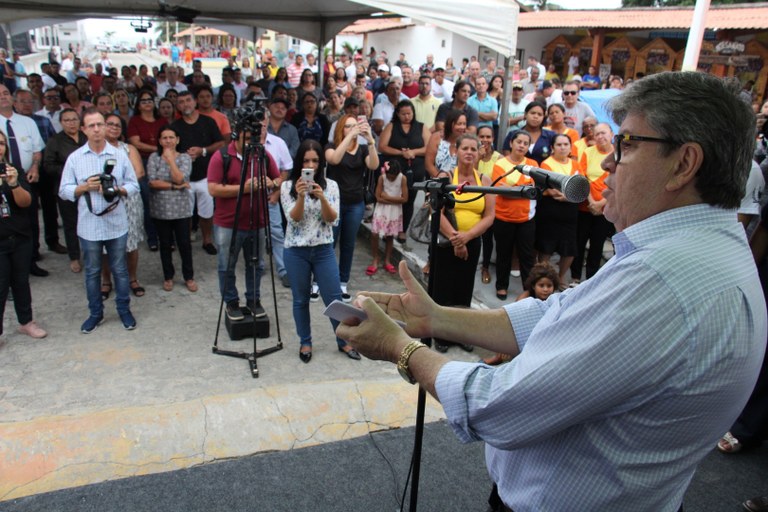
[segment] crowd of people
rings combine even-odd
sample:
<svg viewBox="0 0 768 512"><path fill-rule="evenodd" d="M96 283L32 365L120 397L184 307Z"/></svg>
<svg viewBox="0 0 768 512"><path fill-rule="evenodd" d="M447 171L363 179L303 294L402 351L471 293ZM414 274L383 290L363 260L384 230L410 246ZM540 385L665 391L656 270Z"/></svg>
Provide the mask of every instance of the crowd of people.
<svg viewBox="0 0 768 512"><path fill-rule="evenodd" d="M0 310L12 290L20 332L37 339L47 335L32 316L29 275L44 277L49 273L40 267L40 221L48 250L69 257L71 272L84 273L88 315L79 330L90 334L105 320L104 301L114 292L119 321L129 331L138 325L130 309L131 296L143 297L138 248L144 243L159 254L163 291L172 292L175 284L174 252L180 256L182 283L191 293L197 292L192 245L199 240L204 254L216 257L219 289L229 321L265 316L260 289L268 235L278 279L292 294L300 361L312 361L309 302L352 301L350 283L357 233L370 204L373 259L365 274L397 273L392 255L394 240L404 243L411 223L424 207L416 202L415 182L445 176L451 183L512 188L534 184L517 166L530 165L567 176L582 174L590 183L588 199L573 205L556 189L544 189L538 199L466 194L441 216L441 239L432 256L435 287L432 305L401 269L410 293L424 310L403 310L411 335L433 335L440 353L455 344L468 351L477 343L463 332L475 320L454 310L446 325L463 318L469 323L442 330L418 329L425 309L441 315L445 306L470 307L479 264L481 285L494 285L497 298L506 303L519 343L508 345L491 338L483 346L496 352L489 365L514 360L525 346L537 346L525 315L540 317L526 296L550 303L557 291L605 300L626 278L642 286L655 282L660 296L678 297L649 270L616 269L598 280L606 240L618 231L617 259L624 261L633 243L648 244L655 234L621 235L621 231L667 208L701 203L738 209L745 228L759 215L763 178L757 163L737 198L694 186L692 170L700 168L702 156L692 149L677 163L681 176L669 179L665 190L646 180L642 169L612 185L618 164L638 166L639 142L659 142L666 149L691 146L682 136L639 134L667 132L642 120L646 100L630 93L613 103L616 120L636 123L616 135L579 97L581 90L599 87L592 69L582 77L572 70L562 83L533 58L513 68L508 126L500 126L500 103L506 75L492 60L465 59L460 67L436 64L431 54L419 67L410 65L403 54L392 64L385 52L328 57L324 62L291 52L281 63L267 50L254 61L231 54L216 88L195 59L188 74L172 62L149 70L146 65L114 67L106 52L89 72L74 55L64 70L55 60L42 64L40 73L20 73L5 60L0 95ZM364 354L399 359L403 341L384 356L366 344L367 337L332 320L339 352L356 361ZM719 442L720 451L734 452L755 441L739 422ZM413 376L442 398L459 392L427 370L415 369ZM262 175L242 171L255 136L265 149ZM500 500L517 504L525 501L497 473ZM243 103L264 112L264 121L243 123ZM510 276L519 277L526 291L513 302L508 295ZM242 252L245 268L245 296L237 290L236 266ZM456 425L463 437L494 436L494 428L476 431ZM650 94L673 78L637 82ZM657 192L667 203L634 198L644 189ZM570 336L581 327L554 323L553 332ZM528 435L499 442L508 447L526 446ZM679 488L665 493L666 506L679 504ZM718 86L686 79L685 87L715 90ZM662 233L679 222L671 217L654 227ZM495 374L475 369L479 382L489 382ZM705 213L702 205L690 214L690 223ZM63 225L64 244L59 240L58 217ZM378 240L386 243L382 266ZM658 322L644 332L669 328ZM607 86L621 88L626 84L610 79ZM501 147L494 147L500 131L505 135ZM496 249L495 277L489 267ZM677 472L682 482L690 463ZM317 84L319 67L323 66L323 84ZM559 269L548 263L558 253ZM614 333L595 340L595 348ZM540 376L541 386L553 384Z"/></svg>
<svg viewBox="0 0 768 512"><path fill-rule="evenodd" d="M301 145L310 140L321 145L324 176L339 187L332 229L332 247L339 246L337 265L340 299L351 301L349 282L357 232L370 202L380 202L373 233L388 245L383 268L393 274L392 240L404 241L416 206L413 182L442 175L470 177L480 184L493 177L497 163L511 161L511 141L501 153L489 150L497 133L503 71L490 61L483 71L474 56L455 68L451 59L441 68L430 54L419 67L409 65L403 54L392 64L385 52L328 57L323 65L324 83L318 86L318 65L313 56L290 53L280 64L270 50L248 57L229 51L220 86L214 88L199 59L191 62L186 74L179 58L150 70L146 65L116 67L105 51L92 64L70 50L60 63L53 59L41 65L39 74L3 59L3 131L12 143L6 159L21 172L17 181L29 186L32 200L26 208L32 252L29 273L43 278L49 273L40 266L40 208L45 242L50 251L68 256L72 273L85 270L89 315L80 330L91 333L103 320L103 303L115 290L118 313L126 329L137 325L129 309L130 296L143 297L138 249L143 242L159 253L165 291L174 290L174 250L180 255L183 285L191 292L197 291L191 243L199 238L205 253L216 256L221 292L229 319L237 321L248 312L264 317L258 286L264 261L253 261L252 237L269 233L279 280L300 296L305 287L294 285L284 253L289 246L286 235L293 227L279 189L290 180ZM256 212L257 222L244 223L251 213L241 210L241 219L234 220L239 174L232 163L241 158L246 134L235 130L243 102L258 98L268 114L262 138L271 162L267 212ZM460 214L458 224L446 230L457 252L445 260L449 271L453 256L463 261L462 273L475 265L484 238L484 277L492 248L491 225L500 222L490 199L479 210ZM537 156L547 155L550 134L543 126L542 109L535 105L524 124ZM245 309L235 285L233 254L244 251L246 266ZM307 300L334 297L313 269ZM553 130L579 119L581 109L569 117L567 104ZM525 247L517 253L526 279L532 253ZM498 296L504 298L509 272L497 279ZM105 173L114 180L113 196L103 194ZM487 140L484 146L472 135L480 128ZM370 276L379 269L378 256L366 271ZM464 286L460 303L467 302L472 287ZM58 218L63 224L63 245L59 237ZM512 260L506 249L500 260ZM302 347L312 343L302 334ZM480 212L481 224L471 216ZM584 147L594 142L585 136ZM471 169L484 170L475 177ZM506 239L496 249L509 246Z"/></svg>

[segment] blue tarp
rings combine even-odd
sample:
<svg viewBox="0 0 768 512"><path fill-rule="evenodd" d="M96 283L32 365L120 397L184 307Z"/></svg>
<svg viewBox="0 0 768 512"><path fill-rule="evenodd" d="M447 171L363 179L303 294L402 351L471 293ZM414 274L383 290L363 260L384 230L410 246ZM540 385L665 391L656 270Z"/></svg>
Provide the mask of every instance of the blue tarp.
<svg viewBox="0 0 768 512"><path fill-rule="evenodd" d="M621 91L617 89L603 89L599 90L581 91L580 98L593 109L599 122L604 122L610 124L614 133L618 133L619 128L613 121L605 108L605 104L612 98L620 93Z"/></svg>

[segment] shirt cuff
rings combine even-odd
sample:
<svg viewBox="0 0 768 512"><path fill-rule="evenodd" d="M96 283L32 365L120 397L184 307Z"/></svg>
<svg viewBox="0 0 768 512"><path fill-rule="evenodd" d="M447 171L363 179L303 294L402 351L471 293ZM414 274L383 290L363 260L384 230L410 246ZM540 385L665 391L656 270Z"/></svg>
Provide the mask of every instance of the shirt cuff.
<svg viewBox="0 0 768 512"><path fill-rule="evenodd" d="M439 371L435 384L436 393L452 429L460 441L466 443L481 439L472 431L469 424L467 401L464 392L468 381L478 369L487 366L476 363L454 362L446 363Z"/></svg>
<svg viewBox="0 0 768 512"><path fill-rule="evenodd" d="M547 308L546 303L532 298L528 298L520 301L508 304L503 307L511 323L519 351L522 352L527 341L532 331L544 315Z"/></svg>

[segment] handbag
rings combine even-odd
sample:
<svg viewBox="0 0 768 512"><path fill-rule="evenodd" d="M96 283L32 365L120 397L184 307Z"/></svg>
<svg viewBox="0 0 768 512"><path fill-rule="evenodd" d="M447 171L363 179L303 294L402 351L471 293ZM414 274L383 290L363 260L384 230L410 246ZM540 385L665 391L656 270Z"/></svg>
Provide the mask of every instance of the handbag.
<svg viewBox="0 0 768 512"><path fill-rule="evenodd" d="M412 217L408 230L408 235L414 240L421 243L430 243L431 235L431 210L429 202L425 202L422 207L417 210ZM437 242L439 248L450 248L452 245L450 240L441 233L438 233L438 238ZM457 224L454 211L445 209L444 214L454 228L457 229Z"/></svg>
<svg viewBox="0 0 768 512"><path fill-rule="evenodd" d="M428 202L425 202L414 214L408 228L408 236L414 240L421 243L430 243L430 206Z"/></svg>

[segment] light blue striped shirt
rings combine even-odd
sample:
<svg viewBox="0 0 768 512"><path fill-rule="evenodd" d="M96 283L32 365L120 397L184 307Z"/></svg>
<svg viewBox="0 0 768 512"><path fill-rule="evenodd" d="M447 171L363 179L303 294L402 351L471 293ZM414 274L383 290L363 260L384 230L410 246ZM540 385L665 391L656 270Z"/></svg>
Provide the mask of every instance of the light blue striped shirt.
<svg viewBox="0 0 768 512"><path fill-rule="evenodd" d="M128 232L128 222L123 197L115 209L100 217L89 211L84 195L75 199L75 188L86 181L91 176L101 174L104 170L104 163L111 158L117 161L112 173L116 180L117 185L126 189L128 195L139 194L139 187L135 172L125 151L106 143L104 150L100 153L95 153L87 143L68 157L63 170L58 194L62 199L78 202L78 216L77 233L79 237L91 241L99 241L115 239ZM110 205L99 192L85 192L90 194L93 211L99 214Z"/></svg>
<svg viewBox="0 0 768 512"><path fill-rule="evenodd" d="M740 413L751 392L763 358L767 335L765 302L743 229L733 212L701 204L663 212L630 227L613 237L617 254L595 276L578 287L550 297L546 302L529 299L506 306L521 352L513 361L498 368L458 362L447 363L438 376L435 388L451 424L461 441L486 440L486 461L491 478L497 483L502 501L517 512L576 511L676 511L697 465Z"/></svg>

